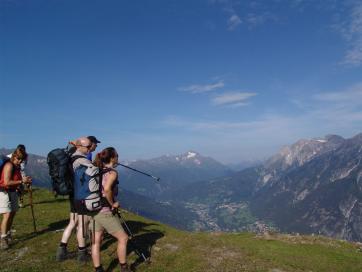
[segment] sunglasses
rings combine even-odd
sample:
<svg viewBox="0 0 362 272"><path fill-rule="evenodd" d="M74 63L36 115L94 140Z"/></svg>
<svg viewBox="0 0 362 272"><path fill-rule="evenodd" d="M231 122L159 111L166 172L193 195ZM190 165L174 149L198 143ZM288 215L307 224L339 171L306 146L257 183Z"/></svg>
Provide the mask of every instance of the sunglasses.
<svg viewBox="0 0 362 272"><path fill-rule="evenodd" d="M88 148L88 149L92 147L92 144L87 146L81 146L87 148Z"/></svg>

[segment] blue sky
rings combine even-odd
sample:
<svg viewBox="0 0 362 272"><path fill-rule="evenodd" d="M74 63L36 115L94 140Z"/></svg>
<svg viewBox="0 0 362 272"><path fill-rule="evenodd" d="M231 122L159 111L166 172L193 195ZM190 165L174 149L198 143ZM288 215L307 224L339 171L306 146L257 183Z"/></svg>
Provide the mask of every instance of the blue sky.
<svg viewBox="0 0 362 272"><path fill-rule="evenodd" d="M103 142L99 147L115 146L124 160L156 157L165 154L177 154L193 150L227 163L268 157L284 145L293 143L301 138L310 138L333 134L349 137L361 132L362 116L362 1L347 0L343 1L327 0L320 1L288 0L251 1L217 0L159 1L155 0L133 1L0 0L0 87L1 93L0 146L12 147L20 143L25 144L30 152L44 155L53 148L63 146L70 140L83 135L95 135Z"/></svg>

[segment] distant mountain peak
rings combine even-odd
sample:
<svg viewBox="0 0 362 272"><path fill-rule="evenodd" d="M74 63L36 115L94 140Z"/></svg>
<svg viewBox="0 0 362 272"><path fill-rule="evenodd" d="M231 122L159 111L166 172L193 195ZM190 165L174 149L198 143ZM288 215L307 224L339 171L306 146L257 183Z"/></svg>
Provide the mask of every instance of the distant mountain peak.
<svg viewBox="0 0 362 272"><path fill-rule="evenodd" d="M183 154L174 157L178 161L188 162L192 162L198 165L200 165L205 158L205 157L202 156L197 152L191 150Z"/></svg>
<svg viewBox="0 0 362 272"><path fill-rule="evenodd" d="M330 134L329 134L325 136L325 139L329 142L333 142L337 143L342 142L345 140L344 138L338 135Z"/></svg>
<svg viewBox="0 0 362 272"><path fill-rule="evenodd" d="M314 141L316 141L320 143L326 143L329 141L325 139L314 139Z"/></svg>
<svg viewBox="0 0 362 272"><path fill-rule="evenodd" d="M278 168L282 169L286 169L293 166L300 166L320 155L326 152L333 150L339 146L346 141L343 137L336 135L327 135L323 138L303 139L299 140L292 145L283 147L275 156L268 160L266 164L267 168L275 169Z"/></svg>
<svg viewBox="0 0 362 272"><path fill-rule="evenodd" d="M198 153L192 151L188 151L187 156L188 159L196 157L198 154Z"/></svg>

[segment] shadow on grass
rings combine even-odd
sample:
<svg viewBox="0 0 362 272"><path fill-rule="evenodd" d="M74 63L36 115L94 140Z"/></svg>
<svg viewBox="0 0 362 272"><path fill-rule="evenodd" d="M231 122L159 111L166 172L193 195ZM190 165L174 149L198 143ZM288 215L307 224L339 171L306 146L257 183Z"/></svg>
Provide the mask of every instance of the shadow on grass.
<svg viewBox="0 0 362 272"><path fill-rule="evenodd" d="M69 202L69 200L64 198L54 198L54 199L39 201L35 201L34 200L33 205L40 204L47 204L54 203ZM26 205L23 206L25 207L30 206L28 205L30 204L26 204Z"/></svg>
<svg viewBox="0 0 362 272"><path fill-rule="evenodd" d="M149 230L145 229L145 228L156 224L133 221L125 221L128 227L134 235L132 239L128 241L127 248L127 256L133 252L138 255L138 259L133 263L132 262L131 267L132 271L135 271L139 265L145 261L143 256L149 261L151 257L151 250L156 241L164 236L163 232L156 230ZM105 271L111 271L117 267L119 263L118 258L115 258L109 265ZM106 248L111 244L117 241L111 236L102 246L102 250ZM110 254L116 254L116 251L114 251ZM140 231L142 234L137 235ZM126 231L127 229L125 226L124 228Z"/></svg>
<svg viewBox="0 0 362 272"><path fill-rule="evenodd" d="M37 236L39 236L45 234L49 232L53 232L59 230L59 231L64 229L67 225L69 223L69 219L65 219L56 222L50 223L47 228L40 230L36 232L33 232L29 234L25 234L21 236L17 239L19 243L20 242L21 242L29 240Z"/></svg>

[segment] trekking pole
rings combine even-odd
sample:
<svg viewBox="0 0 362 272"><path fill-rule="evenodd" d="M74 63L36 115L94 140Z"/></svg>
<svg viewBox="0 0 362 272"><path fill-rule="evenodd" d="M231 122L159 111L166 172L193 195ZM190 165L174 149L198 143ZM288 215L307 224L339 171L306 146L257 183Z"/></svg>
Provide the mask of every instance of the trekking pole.
<svg viewBox="0 0 362 272"><path fill-rule="evenodd" d="M160 181L160 178L141 171L128 166L120 163L116 164L119 165L134 171L142 174L152 178L158 182Z"/></svg>
<svg viewBox="0 0 362 272"><path fill-rule="evenodd" d="M31 210L32 217L33 221L33 224L34 232L37 232L36 227L35 217L33 207L33 203L32 190L32 186L30 185L28 185L29 197L29 203Z"/></svg>
<svg viewBox="0 0 362 272"><path fill-rule="evenodd" d="M122 215L120 210L115 208L114 213L116 213L120 220L122 225L124 225L126 229L126 231L130 237L130 240L129 240L133 245L134 250L136 254L146 262L147 262L147 259L144 254L140 252L137 248L135 243L133 239L134 237L134 236L130 229L126 223L126 222Z"/></svg>

